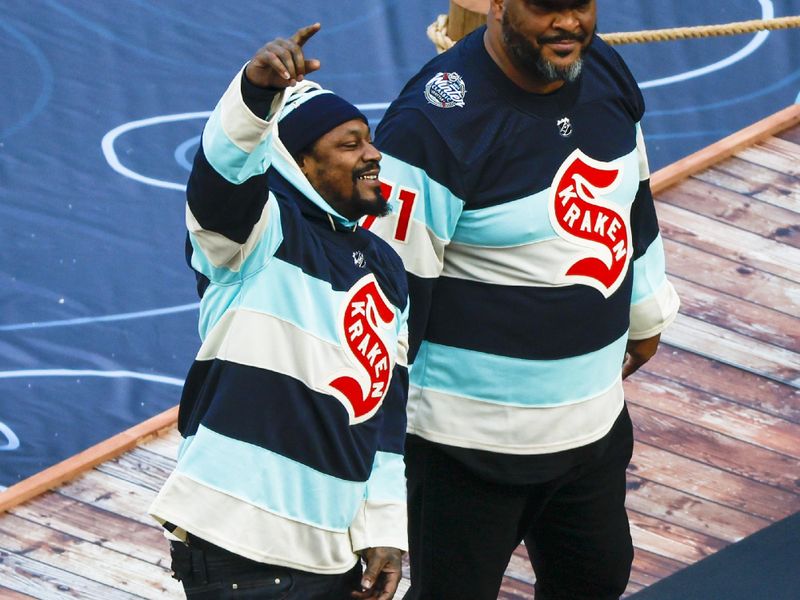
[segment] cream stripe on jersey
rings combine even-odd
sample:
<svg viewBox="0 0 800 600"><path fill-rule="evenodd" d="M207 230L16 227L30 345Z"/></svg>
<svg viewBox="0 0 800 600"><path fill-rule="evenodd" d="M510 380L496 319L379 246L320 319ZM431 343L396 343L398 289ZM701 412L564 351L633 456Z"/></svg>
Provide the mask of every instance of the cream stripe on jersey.
<svg viewBox="0 0 800 600"><path fill-rule="evenodd" d="M647 339L663 331L676 317L680 303L680 299L672 284L666 278L660 287L650 296L644 300L631 306L630 317L630 327L629 338L633 340Z"/></svg>
<svg viewBox="0 0 800 600"><path fill-rule="evenodd" d="M432 441L453 446L516 455L551 453L583 446L601 438L608 432L622 409L624 399L621 379L617 379L611 388L593 398L577 403L555 407L523 407L497 404L453 395L426 388L411 387L408 402L408 432Z"/></svg>
<svg viewBox="0 0 800 600"><path fill-rule="evenodd" d="M353 552L349 533L327 531L278 516L199 483L177 471L172 473L148 511L159 523L169 522L205 540L251 560L319 573L333 574L346 572L355 565L358 558ZM186 502L186 498L192 498L192 502Z"/></svg>

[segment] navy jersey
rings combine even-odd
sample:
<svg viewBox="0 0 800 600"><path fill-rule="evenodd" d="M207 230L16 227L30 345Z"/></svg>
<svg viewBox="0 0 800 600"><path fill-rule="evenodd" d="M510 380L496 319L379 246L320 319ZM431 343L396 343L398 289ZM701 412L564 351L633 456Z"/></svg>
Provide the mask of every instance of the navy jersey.
<svg viewBox="0 0 800 600"><path fill-rule="evenodd" d="M645 106L639 88L618 54L596 37L587 52L581 77L546 96L525 92L507 78L484 50L483 27L428 63L405 87L376 130L376 144L384 156L381 177L394 206L393 215L366 223L399 251L409 275L412 307L409 322L412 363L408 411L408 432L446 446L511 455L543 455L584 447L606 435L623 407L621 368L628 339L646 339L659 333L676 315L679 300L665 274L663 250L649 184L649 172L640 125Z"/></svg>
<svg viewBox="0 0 800 600"><path fill-rule="evenodd" d="M275 134L276 120L289 98L327 93L308 81L274 97L265 119L253 113L243 97L239 73L208 120L188 184L186 218L191 248L191 263L204 282L199 325L202 344L184 385L178 425L184 439L176 466L149 511L181 537L187 532L252 560L320 573L342 573L353 567L361 549L378 546L406 548L405 480L402 460L408 375L406 363L408 292L402 261L384 241L335 212L314 190Z"/></svg>

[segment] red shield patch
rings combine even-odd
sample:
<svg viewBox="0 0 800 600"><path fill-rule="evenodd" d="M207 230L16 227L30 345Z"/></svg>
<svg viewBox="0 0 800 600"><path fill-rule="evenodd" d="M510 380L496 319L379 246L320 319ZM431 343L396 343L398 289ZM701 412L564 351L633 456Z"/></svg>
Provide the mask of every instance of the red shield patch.
<svg viewBox="0 0 800 600"><path fill-rule="evenodd" d="M562 274L565 282L585 284L599 290L605 297L609 297L623 281L632 254L629 210L605 198L614 191L623 178L623 167L621 162L605 163L591 159L579 150L575 150L561 166L551 186L549 207L551 223L559 236L577 246L575 254L584 255L570 264Z"/></svg>
<svg viewBox="0 0 800 600"><path fill-rule="evenodd" d="M337 377L329 382L334 394L344 405L350 415L351 424L363 422L375 414L384 398L389 386L394 360L380 334L380 330L388 330L395 320L394 308L383 294L373 275L367 275L353 286L343 306L343 311L340 316L340 337L351 364L355 367L354 372Z"/></svg>

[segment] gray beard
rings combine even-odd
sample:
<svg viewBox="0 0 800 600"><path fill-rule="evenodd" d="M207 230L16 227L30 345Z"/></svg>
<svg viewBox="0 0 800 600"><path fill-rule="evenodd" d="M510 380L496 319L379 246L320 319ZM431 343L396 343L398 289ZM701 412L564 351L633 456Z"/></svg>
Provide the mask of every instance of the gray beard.
<svg viewBox="0 0 800 600"><path fill-rule="evenodd" d="M573 63L565 67L559 67L543 57L541 51L536 49L526 38L515 29L507 15L503 15L502 24L502 34L505 47L513 63L520 69L527 72L535 78L546 83L550 83L558 81L573 82L580 76L583 64L583 54L587 49L582 49L581 56Z"/></svg>
<svg viewBox="0 0 800 600"><path fill-rule="evenodd" d="M540 55L535 64L536 69L541 78L549 83L556 81L563 81L571 83L578 79L581 73L583 64L583 58L581 57L571 64L565 67L559 67L546 59Z"/></svg>

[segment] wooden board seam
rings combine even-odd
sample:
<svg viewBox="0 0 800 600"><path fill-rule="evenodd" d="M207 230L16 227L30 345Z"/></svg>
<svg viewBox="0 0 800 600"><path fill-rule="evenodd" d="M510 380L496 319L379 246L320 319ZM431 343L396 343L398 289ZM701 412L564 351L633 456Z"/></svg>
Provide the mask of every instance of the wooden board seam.
<svg viewBox="0 0 800 600"><path fill-rule="evenodd" d="M0 514L42 493L58 486L101 463L116 457L163 430L176 425L179 408L176 406L101 442L0 492Z"/></svg>
<svg viewBox="0 0 800 600"><path fill-rule="evenodd" d="M800 104L794 104L758 122L667 166L652 174L651 179L651 189L653 194L657 194L679 183L692 175L728 158L744 148L755 144L786 129L790 128L800 123Z"/></svg>

